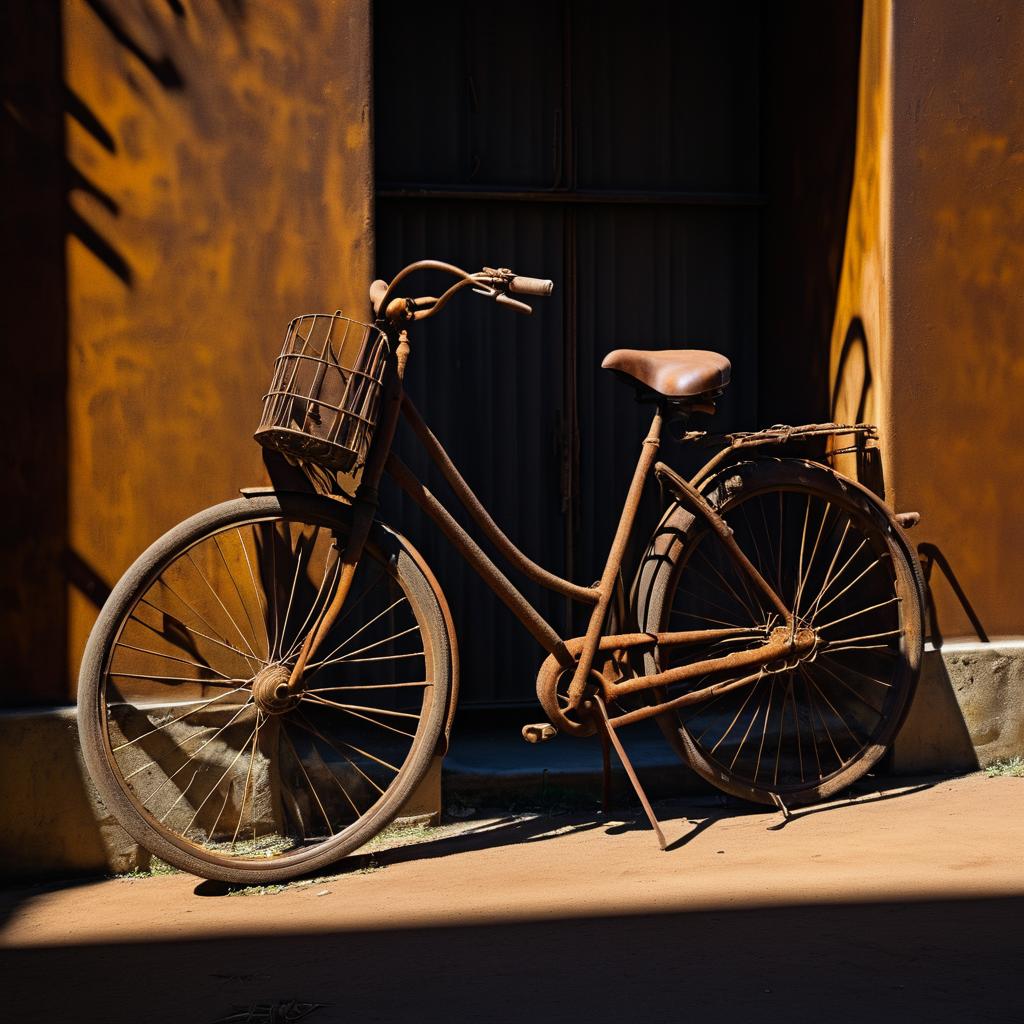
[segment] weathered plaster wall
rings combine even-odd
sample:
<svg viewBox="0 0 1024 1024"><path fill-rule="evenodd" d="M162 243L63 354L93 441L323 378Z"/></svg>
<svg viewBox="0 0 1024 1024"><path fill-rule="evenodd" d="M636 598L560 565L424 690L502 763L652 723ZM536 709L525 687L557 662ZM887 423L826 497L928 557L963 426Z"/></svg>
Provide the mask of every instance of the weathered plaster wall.
<svg viewBox="0 0 1024 1024"><path fill-rule="evenodd" d="M1020 506L1024 464L1024 208L1024 5L1012 0L904 0L893 7L892 359L888 386L891 394L890 467L896 503L923 513L919 539L935 542L945 553L990 634L1024 634L1024 515ZM968 623L944 582L935 586L941 628L947 636L970 632Z"/></svg>
<svg viewBox="0 0 1024 1024"><path fill-rule="evenodd" d="M313 2L152 3L145 0L67 0L63 7L64 74L82 110L67 119L71 226L67 239L68 317L69 546L76 572L70 595L68 657L71 679L104 592L148 543L182 518L263 478L258 446L250 438L285 325L298 312L342 307L360 317L366 313L366 284L372 278L370 63L370 0L317 0ZM56 701L74 696L71 680L56 691L36 695Z"/></svg>
<svg viewBox="0 0 1024 1024"><path fill-rule="evenodd" d="M833 412L838 419L863 418L880 424L888 498L901 510L919 510L924 518L911 537L939 545L990 635L1024 632L1024 607L1019 596L1024 574L1024 518L1017 502L1024 466L1022 396L1024 373L1024 6L1004 0L867 1L864 8L856 164L837 314L831 341ZM934 590L941 630L947 637L970 633L969 620L936 572Z"/></svg>

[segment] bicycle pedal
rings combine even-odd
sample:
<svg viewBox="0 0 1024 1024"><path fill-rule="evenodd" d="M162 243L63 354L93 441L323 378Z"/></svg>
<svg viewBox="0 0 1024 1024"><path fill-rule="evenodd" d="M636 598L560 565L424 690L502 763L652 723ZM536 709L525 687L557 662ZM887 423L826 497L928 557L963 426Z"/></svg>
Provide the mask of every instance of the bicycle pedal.
<svg viewBox="0 0 1024 1024"><path fill-rule="evenodd" d="M528 724L522 727L522 738L527 742L534 744L545 742L554 737L557 733L557 729L549 723L540 723L538 724Z"/></svg>

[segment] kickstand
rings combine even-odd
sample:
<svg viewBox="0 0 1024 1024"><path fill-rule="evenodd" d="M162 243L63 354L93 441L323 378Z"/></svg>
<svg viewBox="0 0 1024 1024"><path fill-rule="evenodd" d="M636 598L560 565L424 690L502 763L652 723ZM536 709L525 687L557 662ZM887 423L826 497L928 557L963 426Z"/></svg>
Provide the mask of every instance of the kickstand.
<svg viewBox="0 0 1024 1024"><path fill-rule="evenodd" d="M610 723L603 699L595 693L591 698L598 710L597 721L601 732L605 759L605 791L606 797L610 786L610 759L608 753L609 742L614 748L636 792L648 819L656 835L661 849L665 851L667 844L664 834L632 765L614 729Z"/></svg>
<svg viewBox="0 0 1024 1024"><path fill-rule="evenodd" d="M599 726L598 730L602 751L602 812L606 819L610 812L611 796L611 769L610 744L607 731L603 726Z"/></svg>
<svg viewBox="0 0 1024 1024"><path fill-rule="evenodd" d="M774 793L770 793L770 795L777 808L781 811L784 821L788 821L793 817L792 813L782 800L778 794Z"/></svg>

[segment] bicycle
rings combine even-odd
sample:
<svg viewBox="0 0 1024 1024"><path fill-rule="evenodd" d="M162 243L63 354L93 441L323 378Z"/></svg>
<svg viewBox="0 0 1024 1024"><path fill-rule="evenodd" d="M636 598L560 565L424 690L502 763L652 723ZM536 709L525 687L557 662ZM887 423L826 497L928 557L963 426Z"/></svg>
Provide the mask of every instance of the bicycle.
<svg viewBox="0 0 1024 1024"><path fill-rule="evenodd" d="M336 313L299 316L290 324L255 438L296 470L300 485L244 488L242 496L196 514L153 543L115 587L90 636L81 667L79 725L86 763L104 802L138 843L169 863L199 875L234 883L279 882L323 867L362 846L394 819L438 751L445 751L458 689L457 636L443 591L411 541L377 517L378 485L386 474L421 508L546 652L535 685L547 722L523 727L524 739L539 743L560 732L601 738L607 783L611 749L618 753L663 849L665 838L617 734L630 723L652 718L692 770L727 793L785 809L831 797L870 770L890 743L910 702L921 662L923 591L919 568L904 533L916 514L896 515L877 495L820 459L786 456L786 446L798 440L853 438L842 451L875 452L878 431L868 424L813 424L722 436L686 430L679 440L715 443L716 452L690 480L656 460L664 425L712 412L732 373L728 359L711 352L616 350L602 362L654 408L601 579L587 587L543 569L515 546L484 508L403 390L412 324L437 314L464 288L523 313L532 308L516 297L550 295L553 283L487 267L477 273L425 259L370 287L375 322L362 324ZM563 639L391 449L399 420L409 426L473 521L508 564L536 583L590 609L586 633ZM662 486L664 510L628 590L621 564L651 472ZM419 270L443 271L456 279L440 296L400 297L399 286Z"/></svg>

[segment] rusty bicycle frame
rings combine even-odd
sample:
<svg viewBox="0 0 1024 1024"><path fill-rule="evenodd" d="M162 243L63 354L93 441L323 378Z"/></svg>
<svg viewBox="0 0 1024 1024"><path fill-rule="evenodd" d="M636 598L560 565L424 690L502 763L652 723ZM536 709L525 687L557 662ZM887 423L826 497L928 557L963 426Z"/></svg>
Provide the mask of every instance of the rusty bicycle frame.
<svg viewBox="0 0 1024 1024"><path fill-rule="evenodd" d="M536 742L562 731L577 735L600 734L603 743L607 793L609 743L616 751L664 848L664 836L615 730L623 726L754 683L768 673L786 671L792 658L812 653L817 641L814 629L800 627L794 613L741 550L725 521L702 495L697 485L735 448L780 441L771 431L727 437L730 442L688 482L656 459L670 399L659 402L641 449L600 581L585 587L556 575L533 561L506 536L474 493L402 388L411 347L407 324L434 315L460 290L468 286L501 304L530 313L532 308L507 295L508 290L547 295L551 283L516 277L509 271L488 269L473 275L449 264L424 259L406 267L388 284L377 281L371 290L375 311L394 353L386 380L381 414L353 502L353 525L341 557L341 572L333 600L309 631L287 683L279 685L279 700L301 691L304 668L342 609L378 507L378 485L385 471L437 526L489 588L507 606L548 655L537 676L537 694L551 724L524 727L524 738ZM603 634L603 627L617 587L627 543L634 526L641 495L652 469L680 503L719 537L738 568L778 613L765 627ZM563 639L443 505L391 449L399 419L403 418L479 529L509 563L537 584L592 609L584 635ZM759 647L651 673L612 681L594 666L599 653L682 646L741 636L764 638ZM615 716L609 715L608 705L623 695L656 690L674 683L737 670L750 670L740 678L731 678ZM441 297L394 298L396 288L411 272L424 269L443 270L459 279ZM782 429L802 435L847 434L873 437L871 426L816 425ZM571 672L564 706L559 706L557 686ZM695 432L682 440L704 436Z"/></svg>

